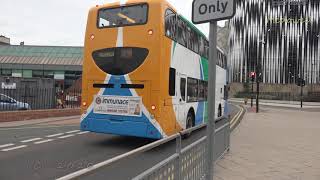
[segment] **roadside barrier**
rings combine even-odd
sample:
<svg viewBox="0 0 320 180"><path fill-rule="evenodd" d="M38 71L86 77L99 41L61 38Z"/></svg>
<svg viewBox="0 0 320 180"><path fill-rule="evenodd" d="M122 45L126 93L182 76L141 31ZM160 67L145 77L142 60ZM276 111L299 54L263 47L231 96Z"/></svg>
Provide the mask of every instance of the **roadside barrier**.
<svg viewBox="0 0 320 180"><path fill-rule="evenodd" d="M9 111L35 110L58 109L63 109L67 108L72 109L81 107L81 90L77 89L68 89L70 90L56 92L56 88L45 88L41 87L35 88L30 88L26 86L22 88L16 89L4 89L0 88L0 112Z"/></svg>
<svg viewBox="0 0 320 180"><path fill-rule="evenodd" d="M150 180L173 179L193 180L197 179L201 180L207 179L206 173L207 166L208 154L213 152L207 152L207 136L203 137L195 142L186 147L181 150L181 135L185 134L190 131L186 130L178 135L176 138L176 153L171 156L133 179L134 180ZM216 121L216 127L218 127L215 131L214 157L214 161L218 160L219 158L223 156L225 152L229 150L230 140L230 124L229 119L225 118L221 118Z"/></svg>

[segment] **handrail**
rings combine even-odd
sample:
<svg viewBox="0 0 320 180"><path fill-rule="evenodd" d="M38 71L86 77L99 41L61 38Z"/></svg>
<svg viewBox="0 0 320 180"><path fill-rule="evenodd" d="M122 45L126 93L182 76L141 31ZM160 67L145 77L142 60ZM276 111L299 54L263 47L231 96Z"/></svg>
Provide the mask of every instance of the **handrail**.
<svg viewBox="0 0 320 180"><path fill-rule="evenodd" d="M171 141L175 139L184 135L202 128L207 126L207 124L203 124L198 126L188 129L182 131L165 138L143 146L126 153L118 156L99 163L92 166L88 167L67 175L57 179L58 180L69 180L77 178L88 175L101 168L108 166L125 158L129 156L131 156L142 153L154 148ZM225 117L221 117L215 120L216 123L224 119L225 119Z"/></svg>

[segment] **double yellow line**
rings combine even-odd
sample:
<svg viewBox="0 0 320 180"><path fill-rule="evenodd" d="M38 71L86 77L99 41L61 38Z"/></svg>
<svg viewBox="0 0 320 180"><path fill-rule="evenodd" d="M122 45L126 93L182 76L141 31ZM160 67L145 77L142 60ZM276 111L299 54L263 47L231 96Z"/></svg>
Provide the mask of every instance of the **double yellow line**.
<svg viewBox="0 0 320 180"><path fill-rule="evenodd" d="M230 122L230 128L233 129L237 124L240 119L241 116L245 110L244 108L237 105L236 105L240 110L234 117Z"/></svg>

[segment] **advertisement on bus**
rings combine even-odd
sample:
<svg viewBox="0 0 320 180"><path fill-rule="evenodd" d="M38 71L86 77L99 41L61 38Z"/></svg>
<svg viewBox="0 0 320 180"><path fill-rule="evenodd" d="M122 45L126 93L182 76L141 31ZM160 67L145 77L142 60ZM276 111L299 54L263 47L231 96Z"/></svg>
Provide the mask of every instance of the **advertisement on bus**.
<svg viewBox="0 0 320 180"><path fill-rule="evenodd" d="M142 102L141 101L141 97L137 97L117 96L95 96L94 107L94 113L99 114L119 115L126 116L136 116L140 117L142 115L141 106Z"/></svg>

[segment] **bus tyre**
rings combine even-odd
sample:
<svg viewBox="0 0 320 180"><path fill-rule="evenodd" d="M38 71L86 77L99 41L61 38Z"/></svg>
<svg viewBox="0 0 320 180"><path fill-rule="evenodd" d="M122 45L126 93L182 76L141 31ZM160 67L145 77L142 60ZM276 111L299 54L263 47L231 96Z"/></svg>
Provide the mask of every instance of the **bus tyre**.
<svg viewBox="0 0 320 180"><path fill-rule="evenodd" d="M188 113L186 122L187 124L186 125L186 129L189 129L193 127L193 121L194 115L193 117L192 113ZM188 133L183 136L183 138L187 138L191 136L191 132Z"/></svg>

